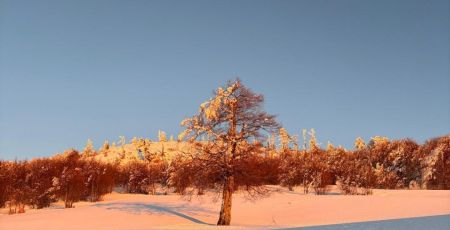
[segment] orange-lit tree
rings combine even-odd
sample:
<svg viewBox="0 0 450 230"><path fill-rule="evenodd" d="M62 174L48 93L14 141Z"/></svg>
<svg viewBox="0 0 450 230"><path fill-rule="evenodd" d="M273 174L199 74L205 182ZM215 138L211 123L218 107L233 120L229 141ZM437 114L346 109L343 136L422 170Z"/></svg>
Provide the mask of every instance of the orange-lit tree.
<svg viewBox="0 0 450 230"><path fill-rule="evenodd" d="M196 187L205 187L214 189L222 194L222 203L218 225L229 225L231 221L232 194L241 187L253 194L261 187L263 180L257 180L253 166L258 163L255 159L261 154L260 148L262 140L266 133L276 132L280 127L275 120L275 116L267 114L262 107L264 99L262 95L256 94L242 84L239 80L228 83L225 88L218 88L214 93L214 97L201 105L197 115L186 119L181 123L186 129L180 136L194 144L194 151L186 153L195 165L203 165L202 170L191 172L198 175L197 180L202 180L192 184ZM255 177L253 181L248 179Z"/></svg>

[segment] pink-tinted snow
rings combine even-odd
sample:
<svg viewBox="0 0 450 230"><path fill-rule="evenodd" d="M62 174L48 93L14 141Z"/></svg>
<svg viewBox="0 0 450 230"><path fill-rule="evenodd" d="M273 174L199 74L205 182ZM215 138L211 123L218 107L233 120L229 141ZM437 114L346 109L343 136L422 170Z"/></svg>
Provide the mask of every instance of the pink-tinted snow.
<svg viewBox="0 0 450 230"><path fill-rule="evenodd" d="M212 202L212 198L208 196L201 198L194 197L190 202L177 195L143 195L114 193L106 196L104 201L95 203L81 202L75 204L75 208L69 209L63 209L61 204L57 204L50 208L38 210L28 210L23 214L10 215L0 214L0 230L21 229L45 230L76 229L181 229L262 229L286 227L293 227L390 219L446 214L450 214L450 191L412 190L374 190L374 194L369 196L323 195L304 195L299 187L296 192L290 192L283 188L271 187L281 192L274 192L271 196L254 201L248 200L241 194L236 194L233 199L232 218L232 227L220 227L214 226L217 220L220 206L220 202Z"/></svg>

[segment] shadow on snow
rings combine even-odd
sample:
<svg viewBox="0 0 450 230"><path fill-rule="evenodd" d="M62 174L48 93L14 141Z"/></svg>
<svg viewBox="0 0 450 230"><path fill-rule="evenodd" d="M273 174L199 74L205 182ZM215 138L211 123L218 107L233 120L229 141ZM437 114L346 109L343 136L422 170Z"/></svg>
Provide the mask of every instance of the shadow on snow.
<svg viewBox="0 0 450 230"><path fill-rule="evenodd" d="M161 204L158 205L154 204L148 204L136 202L130 203L116 203L96 204L93 206L97 207L104 208L108 210L117 210L126 212L139 214L140 213L163 214L168 213L188 220L198 224L213 225L202 221L191 216L188 216L196 213L201 212L208 213L212 212L203 208L183 205L173 206Z"/></svg>
<svg viewBox="0 0 450 230"><path fill-rule="evenodd" d="M417 217L409 218L395 219L387 220L373 221L350 223L342 224L326 225L306 227L282 228L277 230L357 230L361 229L376 230L384 230L388 229L405 230L421 230L425 229L442 230L446 230L450 229L450 215L438 215L436 216Z"/></svg>

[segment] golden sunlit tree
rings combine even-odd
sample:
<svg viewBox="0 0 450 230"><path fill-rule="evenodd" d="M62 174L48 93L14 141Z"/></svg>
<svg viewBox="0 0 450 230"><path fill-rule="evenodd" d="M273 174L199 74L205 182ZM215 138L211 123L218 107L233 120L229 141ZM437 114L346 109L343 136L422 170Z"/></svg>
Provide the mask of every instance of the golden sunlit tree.
<svg viewBox="0 0 450 230"><path fill-rule="evenodd" d="M333 144L329 141L328 140L327 145L326 151L329 152L333 152L335 148Z"/></svg>
<svg viewBox="0 0 450 230"><path fill-rule="evenodd" d="M281 160L280 165L280 173L279 178L282 186L288 187L289 191L293 191L294 188L297 184L298 173L297 169L299 168L297 162L298 164L298 156L297 151L289 148L291 140L290 136L285 128L280 128L279 133L281 145L281 149L279 150L280 154L279 155Z"/></svg>
<svg viewBox="0 0 450 230"><path fill-rule="evenodd" d="M159 142L166 142L167 140L166 133L163 131L159 130L158 133L158 138Z"/></svg>
<svg viewBox="0 0 450 230"><path fill-rule="evenodd" d="M202 178L203 183L207 183L207 187L215 189L222 194L222 201L218 225L229 225L231 221L232 194L242 186L249 194L261 187L253 173L255 170L253 160L257 157L260 144L266 135L278 131L279 125L275 120L275 116L267 114L262 107L264 99L262 95L256 94L242 84L240 80L228 82L225 88L218 88L215 92L213 98L201 104L198 114L185 120L181 123L187 129L180 135L196 146L194 152L188 153L194 165L203 165L203 169L192 172L193 176L198 174L198 178ZM243 185L239 183L248 183Z"/></svg>
<svg viewBox="0 0 450 230"><path fill-rule="evenodd" d="M106 139L104 143L102 146L99 151L99 153L100 153L105 157L109 156L108 155L108 154L110 147L109 143Z"/></svg>
<svg viewBox="0 0 450 230"><path fill-rule="evenodd" d="M88 139L85 147L82 153L82 156L87 157L91 157L96 155L96 152L94 148L92 140Z"/></svg>
<svg viewBox="0 0 450 230"><path fill-rule="evenodd" d="M281 149L288 149L289 147L289 143L291 142L291 138L288 133L286 129L284 128L280 128L279 131L280 141L281 145Z"/></svg>
<svg viewBox="0 0 450 230"><path fill-rule="evenodd" d="M305 150L307 149L306 145L308 144L306 144L307 136L307 131L306 129L302 129L302 139L303 137L302 149Z"/></svg>
<svg viewBox="0 0 450 230"><path fill-rule="evenodd" d="M355 141L354 145L355 149L360 150L365 148L366 146L365 142L364 141L361 137L359 137L355 139Z"/></svg>
<svg viewBox="0 0 450 230"><path fill-rule="evenodd" d="M309 144L309 150L314 151L318 149L319 148L316 137L316 133L314 129L312 127L308 133L309 137L310 137Z"/></svg>

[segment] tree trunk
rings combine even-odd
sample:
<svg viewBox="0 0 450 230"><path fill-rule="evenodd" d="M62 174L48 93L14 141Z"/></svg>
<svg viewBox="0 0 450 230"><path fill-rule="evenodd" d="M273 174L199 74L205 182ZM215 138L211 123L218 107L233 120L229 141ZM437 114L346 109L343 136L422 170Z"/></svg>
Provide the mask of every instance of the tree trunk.
<svg viewBox="0 0 450 230"><path fill-rule="evenodd" d="M94 183L92 183L91 186L91 194L90 201L93 202L95 201L94 188Z"/></svg>
<svg viewBox="0 0 450 230"><path fill-rule="evenodd" d="M18 213L25 213L25 204L22 204L22 206L19 202L19 208Z"/></svg>
<svg viewBox="0 0 450 230"><path fill-rule="evenodd" d="M66 187L65 199L64 197L65 208L70 208L68 194L68 190Z"/></svg>
<svg viewBox="0 0 450 230"><path fill-rule="evenodd" d="M228 176L225 180L225 181L223 189L223 195L221 209L219 219L217 225L230 225L231 219L232 198L232 196L234 189L234 177L232 176Z"/></svg>
<svg viewBox="0 0 450 230"><path fill-rule="evenodd" d="M289 184L288 187L289 192L290 191L294 191L293 186Z"/></svg>

